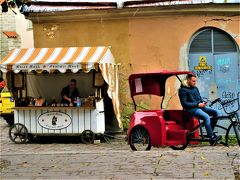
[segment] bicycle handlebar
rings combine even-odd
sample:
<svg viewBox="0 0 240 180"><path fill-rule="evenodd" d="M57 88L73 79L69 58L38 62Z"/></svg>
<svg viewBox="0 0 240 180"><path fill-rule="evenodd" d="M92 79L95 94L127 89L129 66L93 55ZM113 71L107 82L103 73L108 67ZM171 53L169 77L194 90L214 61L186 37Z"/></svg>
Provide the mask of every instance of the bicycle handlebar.
<svg viewBox="0 0 240 180"><path fill-rule="evenodd" d="M210 106L214 105L215 103L220 102L221 104L221 98L218 98L216 99L212 102L211 102Z"/></svg>

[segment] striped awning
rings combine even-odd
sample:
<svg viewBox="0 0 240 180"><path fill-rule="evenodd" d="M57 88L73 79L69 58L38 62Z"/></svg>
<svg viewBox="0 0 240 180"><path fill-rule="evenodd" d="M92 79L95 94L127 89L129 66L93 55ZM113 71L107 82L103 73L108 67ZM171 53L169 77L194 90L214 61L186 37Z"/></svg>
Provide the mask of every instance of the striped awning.
<svg viewBox="0 0 240 180"><path fill-rule="evenodd" d="M66 48L37 48L19 49L15 49L8 53L6 57L0 62L1 67L1 71L5 72L11 70L17 73L21 71L46 70L48 71L53 70L58 70L63 73L69 69L73 72L76 72L81 69L85 72L89 72L92 69L98 69L98 65L101 63L116 63L110 51L109 47L68 47Z"/></svg>

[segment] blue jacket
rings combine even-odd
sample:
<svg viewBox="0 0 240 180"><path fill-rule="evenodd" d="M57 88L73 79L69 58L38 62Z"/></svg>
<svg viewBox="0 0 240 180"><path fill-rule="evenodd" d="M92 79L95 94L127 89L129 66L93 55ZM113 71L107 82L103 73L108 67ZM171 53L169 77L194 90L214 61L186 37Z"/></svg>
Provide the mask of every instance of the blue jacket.
<svg viewBox="0 0 240 180"><path fill-rule="evenodd" d="M203 100L201 96L197 87L191 87L186 84L187 83L182 83L180 88L179 91L179 96L181 104L186 112L190 113L193 116L198 109L199 109L198 104L202 102L203 102Z"/></svg>

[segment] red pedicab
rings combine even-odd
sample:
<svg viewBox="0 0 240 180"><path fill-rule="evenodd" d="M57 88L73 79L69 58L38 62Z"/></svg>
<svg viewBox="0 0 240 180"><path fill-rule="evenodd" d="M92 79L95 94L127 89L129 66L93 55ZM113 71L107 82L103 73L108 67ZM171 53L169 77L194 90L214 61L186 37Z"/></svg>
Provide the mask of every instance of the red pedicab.
<svg viewBox="0 0 240 180"><path fill-rule="evenodd" d="M176 71L172 72L164 71L165 72L133 74L129 77L129 81L131 94L135 109L135 111L131 117L130 124L128 131L128 141L132 150L150 150L152 145L153 147L169 146L175 150L184 150L189 144L198 144L198 142L211 142L206 133L204 134L202 130L205 127L204 122L196 118L190 116L183 110L164 110L162 109L165 93L165 85L168 78L174 75L181 83L180 75L185 75L191 72L187 71ZM221 120L227 121L230 123L226 128L224 125L218 124L215 126L225 132L224 136L226 141L219 141L222 145L229 146L229 138L235 138L238 145L240 146L240 120L239 116L240 102L240 92L238 92L236 99L224 99L218 98L209 104L210 107L217 103L221 106L225 113L225 114L214 118L218 121ZM144 110L136 111L137 106L133 98L138 95L154 95L162 97L161 108L160 110Z"/></svg>
<svg viewBox="0 0 240 180"><path fill-rule="evenodd" d="M166 80L172 76L176 76L180 81L179 75L185 75L191 72L187 71L179 71L171 72L163 71L165 72L152 73L148 73L134 74L130 75L129 80L131 95L135 107L135 111L131 117L130 124L128 131L128 141L132 150L140 150L144 147L144 150L150 150L152 146L157 147L166 146L170 146L171 148L176 150L181 149L185 149L189 143L187 136L195 139L199 138L199 130L193 131L199 125L198 119L190 117L182 110L163 110L162 107L164 99L165 93L165 88ZM162 97L161 108L160 110L144 110L136 111L137 106L134 99L135 95L154 95ZM199 143L197 142L190 142L193 143ZM189 132L193 132L190 135Z"/></svg>

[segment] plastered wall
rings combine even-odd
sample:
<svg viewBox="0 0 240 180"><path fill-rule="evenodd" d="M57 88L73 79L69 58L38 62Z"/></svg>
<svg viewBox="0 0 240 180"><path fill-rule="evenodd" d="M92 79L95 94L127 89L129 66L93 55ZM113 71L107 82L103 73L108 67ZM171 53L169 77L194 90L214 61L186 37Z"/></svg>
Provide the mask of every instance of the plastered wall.
<svg viewBox="0 0 240 180"><path fill-rule="evenodd" d="M220 28L231 35L239 46L240 42L239 25L239 16L228 17L224 16L188 15L183 16L177 15L167 15L169 16L116 19L112 20L84 21L75 21L66 23L62 23L60 18L58 22L46 23L34 23L34 39L35 47L57 47L80 46L111 46L113 55L118 63L121 63L120 70L120 93L122 106L126 105L130 100L128 81L128 77L131 73L146 72L165 70L188 70L188 47L192 37L200 28L213 27ZM179 85L175 80L171 80L167 87L165 107L169 109L177 109L181 108L176 93ZM150 98L150 102L148 105L154 108L159 108L159 98Z"/></svg>

